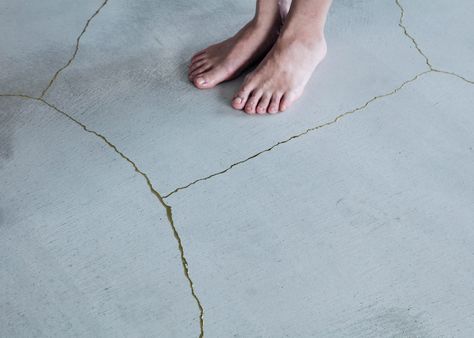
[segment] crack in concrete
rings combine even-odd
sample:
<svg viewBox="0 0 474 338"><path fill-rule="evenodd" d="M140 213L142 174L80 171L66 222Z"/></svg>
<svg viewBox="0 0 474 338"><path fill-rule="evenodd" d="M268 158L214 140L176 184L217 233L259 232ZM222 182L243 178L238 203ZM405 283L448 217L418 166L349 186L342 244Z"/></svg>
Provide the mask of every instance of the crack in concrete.
<svg viewBox="0 0 474 338"><path fill-rule="evenodd" d="M0 94L0 97L15 97L27 99L37 100L39 98L34 97L24 94L10 94L6 93L8 94Z"/></svg>
<svg viewBox="0 0 474 338"><path fill-rule="evenodd" d="M446 74L449 75L454 76L470 84L474 84L474 81L472 81L456 73L442 70L433 68L432 71L438 73Z"/></svg>
<svg viewBox="0 0 474 338"><path fill-rule="evenodd" d="M138 166L103 135L95 131L90 129L84 124L64 111L58 108L41 97L34 97L23 94L0 94L0 97L16 97L31 100L38 101L46 105L67 118L82 128L85 132L90 133L101 139L101 140L123 159L131 165L136 172L144 178L150 191L158 200L161 205L165 208L168 221L171 227L174 236L177 242L184 274L188 282L192 296L197 304L199 311L200 338L204 337L204 309L200 300L195 290L194 284L191 278L181 238L178 232L173 219L172 207L164 201L164 199L158 191L154 187L147 174L140 170Z"/></svg>
<svg viewBox="0 0 474 338"><path fill-rule="evenodd" d="M185 257L184 248L180 237L174 222L171 206L164 200L179 191L186 189L195 184L223 174L235 167L251 160L275 148L292 140L305 135L311 132L336 123L341 119L352 114L365 109L373 102L379 99L396 94L400 90L406 85L417 80L421 76L433 72L454 76L470 84L474 84L474 82L456 73L442 70L434 68L426 55L421 49L416 41L408 31L403 22L405 11L399 0L395 0L396 4L400 9L401 13L398 25L403 31L404 35L410 39L418 52L424 58L429 70L419 73L412 78L404 82L398 87L387 93L373 97L362 105L350 111L347 111L337 116L332 120L323 124L310 128L298 134L294 135L267 148L243 160L234 163L225 169L194 181L186 185L177 188L165 195L161 195L154 187L147 174L140 170L138 166L103 135L93 130L89 129L86 125L47 101L43 98L51 87L61 72L71 65L78 52L81 38L86 31L91 21L99 14L103 7L107 4L108 0L105 0L87 21L76 41L75 49L72 56L64 66L57 70L39 97L35 97L24 94L0 94L0 97L15 97L33 100L41 102L64 116L81 127L84 131L92 134L99 138L115 152L132 166L135 171L144 178L150 191L158 200L161 205L165 208L168 221L171 227L174 236L177 242L184 274L188 282L193 297L199 309L200 332L199 337L204 337L204 309L200 300L196 293L193 282L190 275L187 261Z"/></svg>
<svg viewBox="0 0 474 338"><path fill-rule="evenodd" d="M400 8L400 17L398 25L403 31L404 35L409 38L418 52L425 60L425 62L429 69L434 72L442 73L454 76L459 78L470 84L474 84L474 82L456 73L435 68L431 63L427 55L423 52L414 38L409 32L403 21L405 13L405 11L399 0L395 0L396 5Z"/></svg>
<svg viewBox="0 0 474 338"><path fill-rule="evenodd" d="M122 158L130 164L138 174L139 174L144 178L151 193L157 198L161 205L165 208L168 221L171 227L174 236L177 242L180 253L181 261L184 273L187 280L193 297L199 309L200 315L199 314L200 322L200 338L204 337L204 310L200 300L197 295L194 286L194 284L190 276L188 265L187 261L185 257L183 244L173 220L172 208L164 200L158 191L154 188L152 183L148 176L142 171L138 167L132 160L123 153L103 135L89 128L81 122L52 104L41 98L36 99L45 104L59 113L63 115L78 125L83 128L83 130L96 136L101 139L110 147Z"/></svg>
<svg viewBox="0 0 474 338"><path fill-rule="evenodd" d="M99 14L103 7L107 4L108 0L104 0L104 1L101 5L93 14L87 21L83 29L78 37L77 36L76 42L75 49L72 56L71 57L65 65L58 69L51 79L50 80L47 86L42 92L39 98L43 98L51 87L56 79L57 79L58 75L72 63L78 53L80 41L83 35L86 31L91 21Z"/></svg>
<svg viewBox="0 0 474 338"><path fill-rule="evenodd" d="M379 99L396 94L400 90L406 85L416 80L423 75L433 72L433 70L427 70L416 75L412 78L404 82L396 88L389 92L372 98L360 106L352 110L340 114L330 121L310 128L298 134L292 136L271 146L248 157L247 158L234 163L225 169L202 178L200 178L183 186L177 188L162 197L165 199L178 192L179 191L186 189L195 184L223 174L235 167L253 159L267 152L269 152L275 148L292 140L308 134L308 133L337 123L340 119L364 109L373 102Z"/></svg>
<svg viewBox="0 0 474 338"><path fill-rule="evenodd" d="M199 309L200 327L200 338L204 337L204 309L195 291L194 284L190 276L188 265L184 252L184 248L173 219L172 209L170 205L165 202L165 199L178 192L200 182L205 181L225 173L237 166L253 159L275 148L292 140L305 135L311 132L336 123L341 119L352 114L365 109L373 102L379 99L396 94L400 90L408 84L415 81L422 76L434 72L454 76L470 84L474 84L474 82L467 79L455 73L436 69L430 66L429 70L417 74L412 78L403 82L403 83L391 91L381 95L375 96L360 106L354 109L338 115L331 121L310 128L298 134L294 135L267 148L245 159L234 163L225 169L194 181L186 185L177 188L165 195L161 195L153 186L148 176L142 171L138 167L132 160L123 153L103 135L89 128L81 122L58 108L41 97L35 97L23 94L0 94L0 97L15 97L39 101L48 106L80 126L83 130L100 138L120 156L130 164L138 174L144 178L148 187L152 193L166 210L167 218L172 230L174 236L177 242L180 253L183 270L186 278L190 287L191 293Z"/></svg>
<svg viewBox="0 0 474 338"><path fill-rule="evenodd" d="M398 25L403 31L404 35L408 37L410 39L417 50L419 54L423 56L426 64L430 70L433 70L433 67L428 58L420 48L418 44L414 38L408 33L407 28L404 24L403 21L405 13L404 9L400 3L399 0L395 0L396 5L400 8L400 12L401 11Z"/></svg>

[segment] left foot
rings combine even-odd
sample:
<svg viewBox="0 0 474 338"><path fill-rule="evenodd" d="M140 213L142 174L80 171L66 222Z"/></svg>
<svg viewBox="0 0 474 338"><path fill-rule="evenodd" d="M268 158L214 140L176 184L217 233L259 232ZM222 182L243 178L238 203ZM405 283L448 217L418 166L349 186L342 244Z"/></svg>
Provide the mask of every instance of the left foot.
<svg viewBox="0 0 474 338"><path fill-rule="evenodd" d="M211 46L194 55L189 66L189 78L197 88L204 89L209 89L224 81L230 80L238 76L243 70L261 59L271 47L277 38L280 24L279 20L275 15L275 19L272 18L261 23L255 19L251 21L246 25L234 36L220 43Z"/></svg>
<svg viewBox="0 0 474 338"><path fill-rule="evenodd" d="M290 34L282 35L265 58L257 68L245 78L244 83L234 97L232 105L235 109L242 110L250 114L257 114L273 113L286 110L303 92L305 86L317 65L322 61L326 54L327 48L324 34L320 33L316 39L313 34L306 37L298 31L296 34Z"/></svg>

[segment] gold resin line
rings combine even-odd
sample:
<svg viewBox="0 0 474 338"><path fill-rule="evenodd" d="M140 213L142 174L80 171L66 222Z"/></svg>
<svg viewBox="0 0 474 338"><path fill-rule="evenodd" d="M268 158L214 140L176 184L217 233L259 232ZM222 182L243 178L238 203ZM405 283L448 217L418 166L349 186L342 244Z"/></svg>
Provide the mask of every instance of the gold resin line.
<svg viewBox="0 0 474 338"><path fill-rule="evenodd" d="M430 70L433 70L433 67L430 62L428 58L423 52L420 48L418 44L415 40L408 32L406 27L403 22L405 12L404 9L400 3L399 0L395 0L396 5L400 8L400 12L401 11L398 25L403 31L404 35L408 37L410 39L417 50L419 54L423 56L426 64Z"/></svg>
<svg viewBox="0 0 474 338"><path fill-rule="evenodd" d="M0 97L14 97L26 99L36 100L39 98L34 97L24 94L0 94Z"/></svg>
<svg viewBox="0 0 474 338"><path fill-rule="evenodd" d="M84 124L65 112L41 98L36 99L45 104L59 113L63 115L78 125L83 128L83 130L100 138L120 156L132 166L136 172L144 178L148 187L153 195L157 198L161 205L165 208L168 221L171 227L174 236L177 242L180 253L183 270L190 287L192 296L194 299L199 309L200 315L199 314L200 322L200 332L199 337L202 338L204 335L204 309L195 291L194 284L190 276L188 265L184 252L184 248L180 237L174 222L171 206L166 203L161 195L153 186L148 176L142 171L138 167L132 160L123 153L103 135L95 131L90 129Z"/></svg>
<svg viewBox="0 0 474 338"><path fill-rule="evenodd" d="M379 95L374 97L366 102L362 105L350 111L347 111L337 116L332 120L323 124L310 128L296 135L290 137L273 145L272 146L257 153L243 160L234 163L225 169L221 171L217 172L205 177L197 179L194 181L186 185L177 188L162 197L165 199L169 197L179 191L188 188L193 185L199 182L207 180L216 176L222 175L227 172L233 168L257 157L261 155L274 149L275 148L292 140L298 138L311 132L336 123L341 119L347 116L357 112L364 109L368 106L373 102L381 98L387 97L395 94L406 85L416 80L420 77L428 73L432 73L432 70L428 70L414 76L414 77L404 82L399 86L393 90L385 94Z"/></svg>
<svg viewBox="0 0 474 338"><path fill-rule="evenodd" d="M470 84L474 84L474 81L472 81L456 73L442 70L437 69L433 68L432 71L438 73L449 75L456 77Z"/></svg>
<svg viewBox="0 0 474 338"><path fill-rule="evenodd" d="M363 106L356 109L356 110L339 115L336 119L341 118L346 115L353 113L364 108L369 104L376 99L394 94L395 93L408 83L414 81L419 77L428 73L433 72L447 74L458 78L470 84L474 84L474 82L456 73L437 69L433 67L428 58L421 49L415 39L409 34L407 29L403 22L405 12L399 0L395 0L396 5L400 8L400 16L398 25L402 30L405 36L409 38L418 52L425 60L425 62L429 69L427 71L420 73L413 78L405 82L399 87L390 93L376 97L370 100ZM162 197L165 199L179 191L187 188L197 183L225 173L234 167L250 160L258 156L263 153L267 152L280 145L305 134L310 131L315 130L330 124L337 122L337 120L309 129L302 133L291 137L286 140L279 142L271 147L266 149L247 158L231 165L227 168L221 171L212 174L206 177L200 178L183 186L177 188Z"/></svg>
<svg viewBox="0 0 474 338"><path fill-rule="evenodd" d="M165 208L168 221L171 227L174 236L177 242L184 274L188 282L192 296L197 304L199 311L199 320L200 330L199 337L204 338L204 309L200 300L195 290L194 284L191 278L187 261L185 257L184 249L181 238L178 232L173 219L172 207L164 201L164 199L154 187L148 176L142 171L138 167L132 160L123 153L103 135L93 130L89 129L86 125L52 104L40 97L33 97L21 94L0 94L0 97L16 97L30 100L39 101L61 114L81 127L85 131L98 137L118 154L122 158L130 164L136 172L144 178L151 193L157 198L161 205Z"/></svg>
<svg viewBox="0 0 474 338"><path fill-rule="evenodd" d="M91 21L99 14L103 7L107 4L108 0L104 0L104 1L101 5L93 14L87 21L82 31L78 37L77 36L76 42L75 49L72 56L65 65L56 71L56 72L50 80L47 86L42 92L39 98L43 98L51 87L53 83L61 72L69 66L73 61L78 53L80 41L83 35L86 31Z"/></svg>
<svg viewBox="0 0 474 338"><path fill-rule="evenodd" d="M447 74L458 78L470 84L474 84L474 82L456 73L448 71L437 69L432 65L427 56L421 49L416 41L412 35L408 31L406 27L403 22L405 11L400 2L400 0L395 0L396 4L400 9L401 13L398 25L403 31L405 36L407 36L412 42L414 46L417 50L419 54L423 56L427 65L431 71L439 73Z"/></svg>

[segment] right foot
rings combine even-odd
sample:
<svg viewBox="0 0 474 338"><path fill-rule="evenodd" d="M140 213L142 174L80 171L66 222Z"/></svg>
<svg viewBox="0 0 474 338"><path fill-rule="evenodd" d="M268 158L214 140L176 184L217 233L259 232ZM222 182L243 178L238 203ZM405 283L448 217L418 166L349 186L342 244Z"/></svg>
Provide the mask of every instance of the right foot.
<svg viewBox="0 0 474 338"><path fill-rule="evenodd" d="M275 42L278 36L278 32L280 24L279 18L273 22L265 24L256 22L256 20L252 20L246 25L234 36L224 41L209 47L199 52L192 57L189 69L189 78L197 88L204 89L211 88L224 81L233 79L239 75L243 70L262 59Z"/></svg>
<svg viewBox="0 0 474 338"><path fill-rule="evenodd" d="M257 114L273 113L286 110L303 92L305 86L314 70L326 55L327 47L323 32L317 33L307 29L303 26L287 37L283 36L289 29L285 31L265 58L255 70L246 77L240 89L233 98L232 105L235 109L243 110L250 114Z"/></svg>

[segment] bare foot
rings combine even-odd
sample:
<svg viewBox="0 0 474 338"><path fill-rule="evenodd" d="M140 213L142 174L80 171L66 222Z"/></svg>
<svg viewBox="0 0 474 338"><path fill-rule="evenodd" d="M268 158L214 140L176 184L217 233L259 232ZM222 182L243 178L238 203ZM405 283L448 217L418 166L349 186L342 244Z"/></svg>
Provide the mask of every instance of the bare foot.
<svg viewBox="0 0 474 338"><path fill-rule="evenodd" d="M243 110L250 114L257 114L273 113L286 110L303 92L305 86L317 65L322 61L326 54L327 46L323 33L316 36L312 35L307 37L301 34L282 35L265 58L255 70L246 77L243 84L234 97L231 105L236 109Z"/></svg>
<svg viewBox="0 0 474 338"><path fill-rule="evenodd" d="M259 23L255 20L251 21L246 25L234 36L224 41L209 47L199 52L193 56L189 68L189 78L197 88L204 89L211 88L224 81L233 79L239 75L243 70L261 59L276 41L280 24L280 19L276 19L266 23Z"/></svg>

